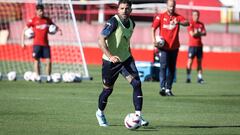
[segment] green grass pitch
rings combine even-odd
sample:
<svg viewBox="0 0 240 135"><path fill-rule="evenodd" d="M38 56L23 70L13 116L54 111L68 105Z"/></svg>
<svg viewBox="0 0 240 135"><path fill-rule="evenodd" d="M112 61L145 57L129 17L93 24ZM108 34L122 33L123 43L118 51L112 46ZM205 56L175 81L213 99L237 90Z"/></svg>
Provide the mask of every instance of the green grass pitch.
<svg viewBox="0 0 240 135"><path fill-rule="evenodd" d="M99 66L89 66L91 76L95 79L91 81L84 81L81 83L68 83L48 84L44 83L40 84L32 82L21 81L11 82L5 80L0 82L0 135L129 135L135 134L140 135L144 134L153 135L240 135L240 72L212 71L204 71L204 78L207 82L202 85L196 83L196 72L193 71L193 79L191 84L185 84L185 70L178 69L177 82L173 86L173 91L176 97L162 97L158 95L159 87L159 82L143 82L144 103L143 108L144 118L151 123L147 128L142 127L135 131L131 131L125 128L123 124L124 117L127 113L134 112L132 101L132 89L124 79L120 76L116 83L114 91L110 97L106 111L107 118L111 126L106 128L98 126L95 116L95 112L97 108L97 104L98 96L102 89L101 78L101 70Z"/></svg>

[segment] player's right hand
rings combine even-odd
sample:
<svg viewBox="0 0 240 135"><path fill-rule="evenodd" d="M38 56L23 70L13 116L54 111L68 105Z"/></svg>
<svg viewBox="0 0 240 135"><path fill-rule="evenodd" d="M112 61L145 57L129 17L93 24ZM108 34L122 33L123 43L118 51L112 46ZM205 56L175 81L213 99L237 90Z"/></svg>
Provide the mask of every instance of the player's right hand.
<svg viewBox="0 0 240 135"><path fill-rule="evenodd" d="M25 48L26 45L23 43L21 45L22 48Z"/></svg>
<svg viewBox="0 0 240 135"><path fill-rule="evenodd" d="M162 48L163 44L162 46L159 42L154 42L153 45L154 43L154 47L158 48Z"/></svg>
<svg viewBox="0 0 240 135"><path fill-rule="evenodd" d="M110 61L114 63L121 62L121 59L117 56L111 56L109 59Z"/></svg>
<svg viewBox="0 0 240 135"><path fill-rule="evenodd" d="M158 42L153 42L154 47L157 47L158 46Z"/></svg>

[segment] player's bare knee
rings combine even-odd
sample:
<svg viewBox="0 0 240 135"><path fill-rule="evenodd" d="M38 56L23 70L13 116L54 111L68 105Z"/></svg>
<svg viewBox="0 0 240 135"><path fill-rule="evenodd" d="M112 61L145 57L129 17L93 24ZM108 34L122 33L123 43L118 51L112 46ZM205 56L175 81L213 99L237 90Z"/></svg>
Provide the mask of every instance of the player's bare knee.
<svg viewBox="0 0 240 135"><path fill-rule="evenodd" d="M112 86L105 84L103 84L103 88L107 90L112 89L113 89L113 84Z"/></svg>
<svg viewBox="0 0 240 135"><path fill-rule="evenodd" d="M51 61L48 57L46 60L46 64L51 64Z"/></svg>
<svg viewBox="0 0 240 135"><path fill-rule="evenodd" d="M125 77L128 82L131 83L131 81L135 78L131 75L129 75Z"/></svg>
<svg viewBox="0 0 240 135"><path fill-rule="evenodd" d="M35 63L40 62L40 59L38 58L34 58L34 62L37 62Z"/></svg>

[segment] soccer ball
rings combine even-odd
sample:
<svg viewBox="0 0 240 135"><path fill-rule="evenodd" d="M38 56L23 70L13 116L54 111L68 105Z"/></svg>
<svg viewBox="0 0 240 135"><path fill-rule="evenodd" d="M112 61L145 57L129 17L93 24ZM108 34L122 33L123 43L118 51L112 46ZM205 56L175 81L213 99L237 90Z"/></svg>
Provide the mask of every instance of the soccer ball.
<svg viewBox="0 0 240 135"><path fill-rule="evenodd" d="M78 73L75 73L75 77L74 82L81 82L82 80L82 75Z"/></svg>
<svg viewBox="0 0 240 135"><path fill-rule="evenodd" d="M24 33L25 37L28 37L26 38L30 39L34 37L34 30L33 32L32 28L27 28L29 29L26 29Z"/></svg>
<svg viewBox="0 0 240 135"><path fill-rule="evenodd" d="M71 72L65 72L62 76L63 83L64 82L75 82L79 79L78 78L75 73Z"/></svg>
<svg viewBox="0 0 240 135"><path fill-rule="evenodd" d="M55 73L51 75L51 77L53 81L53 82L57 83L61 81L62 77L60 73Z"/></svg>
<svg viewBox="0 0 240 135"><path fill-rule="evenodd" d="M51 34L55 34L56 33L58 29L57 30L57 26L52 24L52 25L49 26L48 33Z"/></svg>
<svg viewBox="0 0 240 135"><path fill-rule="evenodd" d="M74 82L76 77L75 73L71 72L69 72L68 76L69 82Z"/></svg>
<svg viewBox="0 0 240 135"><path fill-rule="evenodd" d="M16 73L16 71L12 71L8 73L7 76L9 81L15 81L17 76Z"/></svg>
<svg viewBox="0 0 240 135"><path fill-rule="evenodd" d="M165 44L165 39L161 36L156 36L156 40L158 44L159 47L163 47Z"/></svg>
<svg viewBox="0 0 240 135"><path fill-rule="evenodd" d="M65 82L69 82L68 79L69 81L68 77L69 78L68 72L65 72L62 76L63 81Z"/></svg>
<svg viewBox="0 0 240 135"><path fill-rule="evenodd" d="M138 129L141 125L141 120L140 116L139 116L134 113L131 113L127 114L127 115L124 120L124 124L127 129L132 129L130 130Z"/></svg>
<svg viewBox="0 0 240 135"><path fill-rule="evenodd" d="M24 80L29 81L31 81L31 77L33 73L30 71L28 71L24 73Z"/></svg>
<svg viewBox="0 0 240 135"><path fill-rule="evenodd" d="M30 75L30 80L34 82L42 79L41 78L41 77L37 75L37 73L36 72L32 72L31 77Z"/></svg>
<svg viewBox="0 0 240 135"><path fill-rule="evenodd" d="M66 82L74 82L75 78L76 77L74 73L70 72L65 72L62 77L63 81Z"/></svg>

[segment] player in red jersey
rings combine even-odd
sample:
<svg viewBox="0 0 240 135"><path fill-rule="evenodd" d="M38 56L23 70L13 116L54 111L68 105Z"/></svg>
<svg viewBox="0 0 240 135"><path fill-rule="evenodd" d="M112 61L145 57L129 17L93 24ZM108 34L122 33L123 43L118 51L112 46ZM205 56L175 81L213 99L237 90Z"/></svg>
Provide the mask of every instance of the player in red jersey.
<svg viewBox="0 0 240 135"><path fill-rule="evenodd" d="M163 96L173 96L172 90L172 85L174 77L176 62L179 49L180 45L179 40L179 35L180 25L184 26L188 26L190 24L189 23L184 17L180 15L175 12L176 1L174 0L168 0L167 3L167 7L166 11L163 12L158 14L154 19L152 25L152 39L154 46L158 48L159 49L160 65L159 80L160 78L160 86L161 90L160 90L159 94ZM162 46L156 39L156 31L158 27L159 29L159 34L165 41L164 45ZM169 71L167 76L166 72L167 68Z"/></svg>
<svg viewBox="0 0 240 135"><path fill-rule="evenodd" d="M25 47L24 38L24 31L31 27L33 29L34 33L33 51L32 55L34 59L34 70L37 75L35 79L36 81L41 82L40 73L40 58L42 58L46 59L46 66L47 82L51 82L52 80L50 74L51 76L51 56L50 47L48 41L48 33L49 27L50 25L54 25L57 27L57 31L60 31L60 34L62 34L62 32L60 28L53 23L51 19L45 16L44 15L44 9L43 5L37 5L36 8L36 16L29 20L26 27L24 28L22 36L22 47Z"/></svg>
<svg viewBox="0 0 240 135"><path fill-rule="evenodd" d="M206 36L206 31L205 27L203 23L199 21L199 18L200 14L198 10L193 10L192 13L192 21L190 22L190 26L188 27L189 39L189 47L188 54L187 71L187 76L186 83L191 83L191 74L192 64L194 57L197 57L197 65L198 79L198 83L202 84L204 81L202 77L202 64L203 50L203 46L201 38L202 36Z"/></svg>

